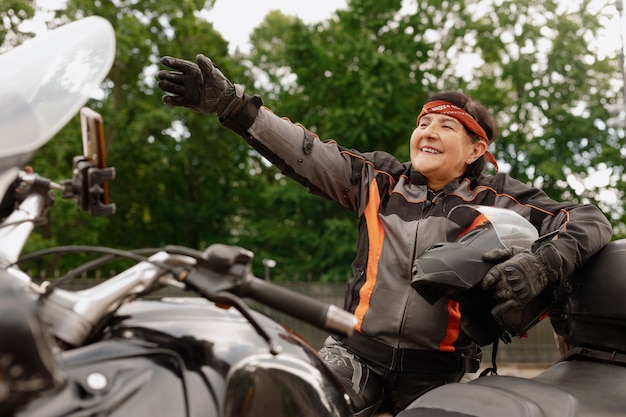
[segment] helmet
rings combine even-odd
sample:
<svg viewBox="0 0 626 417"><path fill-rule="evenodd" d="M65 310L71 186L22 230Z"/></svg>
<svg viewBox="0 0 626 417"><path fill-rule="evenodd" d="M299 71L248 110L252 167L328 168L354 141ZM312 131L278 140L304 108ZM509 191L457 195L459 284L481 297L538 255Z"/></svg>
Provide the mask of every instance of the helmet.
<svg viewBox="0 0 626 417"><path fill-rule="evenodd" d="M411 286L423 297L432 304L443 298L458 301L461 312L461 330L480 345L490 344L499 339L510 342L510 334L516 336L522 335L539 320L534 308L531 311L524 308L497 322L491 312L496 303L490 292L482 290L480 283L493 264L483 261L483 255L494 249L516 247L529 248L538 238L537 230L531 223L512 210L488 206L468 205L460 205L451 210L448 217L458 234L450 237L452 241L436 244L428 249L413 262ZM546 311L547 306L541 306L542 313Z"/></svg>

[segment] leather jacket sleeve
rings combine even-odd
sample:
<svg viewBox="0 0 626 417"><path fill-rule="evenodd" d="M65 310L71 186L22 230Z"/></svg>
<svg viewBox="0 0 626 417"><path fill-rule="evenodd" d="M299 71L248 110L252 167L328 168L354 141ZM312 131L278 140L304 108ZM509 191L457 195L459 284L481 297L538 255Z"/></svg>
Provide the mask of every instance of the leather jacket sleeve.
<svg viewBox="0 0 626 417"><path fill-rule="evenodd" d="M260 98L245 96L240 107L221 123L238 133L256 150L285 174L308 188L310 192L333 200L344 206L361 214L367 201L367 187L376 173L398 173L406 168L389 154L383 152L361 153L343 148L334 141L322 141L315 135L302 126L274 114L263 106ZM549 267L557 271L558 281L568 277L611 240L612 227L604 215L596 206L554 201L541 190L527 185L505 174L477 178L476 189L464 191L471 193L462 199L470 202L476 197L472 194L482 194L486 186L493 199L487 204L514 209L519 212L535 225L541 237L532 248L550 263Z"/></svg>
<svg viewBox="0 0 626 417"><path fill-rule="evenodd" d="M532 249L540 254L549 263L548 267L557 271L559 281L564 278L569 278L576 268L581 268L590 257L610 242L612 235L612 228L605 215L596 206L588 204L579 204L568 202L558 202L548 197L543 191L525 184L505 174L497 175L505 175L501 194L497 201L508 200L528 208L526 214L531 222L537 227L540 237Z"/></svg>
<svg viewBox="0 0 626 417"><path fill-rule="evenodd" d="M366 160L361 153L343 148L332 140L322 141L314 134L302 126L280 117L261 105L260 99L255 103L251 99L237 115L232 116L227 120L222 120L222 124L240 134L250 145L283 173L306 187L312 193L333 200L345 207L360 213L366 196L362 190L363 181L367 183L370 170L366 169L365 164L373 166L373 162Z"/></svg>

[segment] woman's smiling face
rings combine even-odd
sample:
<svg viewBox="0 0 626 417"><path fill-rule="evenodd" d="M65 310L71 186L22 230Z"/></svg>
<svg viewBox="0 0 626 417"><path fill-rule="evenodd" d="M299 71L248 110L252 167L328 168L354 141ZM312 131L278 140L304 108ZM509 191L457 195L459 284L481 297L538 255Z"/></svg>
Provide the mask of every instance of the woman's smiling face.
<svg viewBox="0 0 626 417"><path fill-rule="evenodd" d="M459 177L465 172L467 165L473 162L486 151L486 144L482 140L473 143L463 124L455 118L443 114L431 113L423 116L419 119L416 127L411 136L410 145L410 155L413 168L421 173L426 177L429 188L436 190L443 188L446 184Z"/></svg>

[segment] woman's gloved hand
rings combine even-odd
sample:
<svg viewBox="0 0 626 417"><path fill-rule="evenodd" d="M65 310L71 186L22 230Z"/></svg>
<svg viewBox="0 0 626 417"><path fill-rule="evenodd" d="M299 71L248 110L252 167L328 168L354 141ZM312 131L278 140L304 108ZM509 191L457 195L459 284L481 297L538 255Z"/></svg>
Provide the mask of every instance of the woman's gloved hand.
<svg viewBox="0 0 626 417"><path fill-rule="evenodd" d="M243 99L243 87L231 83L222 73L219 69L215 67L210 59L201 54L197 54L195 63L186 60L165 56L161 58L160 63L174 70L162 70L157 73L158 81L157 86L168 94L162 97L164 103L175 106L187 107L202 113L215 114L221 118L227 117L236 105Z"/></svg>
<svg viewBox="0 0 626 417"><path fill-rule="evenodd" d="M505 312L526 304L539 295L547 287L548 283L555 282L557 278L554 270L547 265L540 253L534 253L526 249L518 247L496 249L486 253L483 257L484 262L498 263L487 272L482 282L482 290L491 290L498 303L491 312L495 317L502 316Z"/></svg>

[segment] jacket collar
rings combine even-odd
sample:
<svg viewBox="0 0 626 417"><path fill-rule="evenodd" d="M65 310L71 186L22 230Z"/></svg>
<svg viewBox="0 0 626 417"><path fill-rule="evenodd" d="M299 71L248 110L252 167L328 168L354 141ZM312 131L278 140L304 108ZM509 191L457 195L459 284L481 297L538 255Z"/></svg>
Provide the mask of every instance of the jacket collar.
<svg viewBox="0 0 626 417"><path fill-rule="evenodd" d="M411 184L427 186L427 181L425 176L421 173L415 170L411 167L409 167L409 179ZM443 188L444 194L447 194L455 190L460 186L461 182L469 178L463 176L454 180L447 184ZM439 190L431 190L434 192L441 191Z"/></svg>

